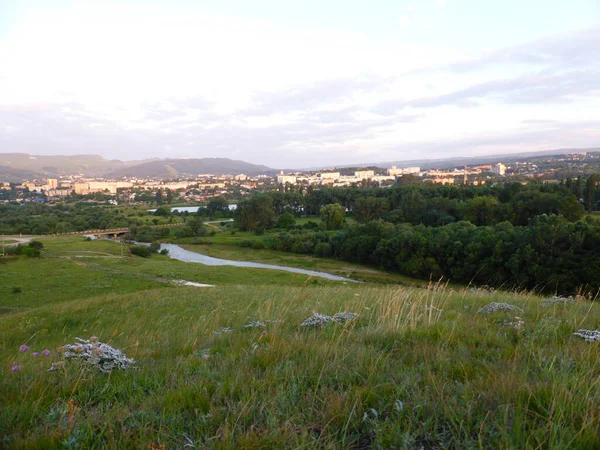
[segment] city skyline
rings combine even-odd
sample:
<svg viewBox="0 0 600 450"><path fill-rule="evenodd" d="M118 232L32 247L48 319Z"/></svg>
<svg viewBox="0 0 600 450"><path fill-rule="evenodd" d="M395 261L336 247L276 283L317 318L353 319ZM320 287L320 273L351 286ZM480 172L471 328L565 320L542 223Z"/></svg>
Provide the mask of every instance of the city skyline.
<svg viewBox="0 0 600 450"><path fill-rule="evenodd" d="M289 168L526 152L562 148L598 147L600 124L594 113L600 106L600 6L592 0L571 2L509 1L498 4L468 0L378 1L367 7L359 2L303 2L302 7L285 2L259 1L250 8L241 1L205 2L178 1L166 8L158 2L53 2L8 0L0 6L0 96L0 153L59 154L96 154L116 159L228 157L274 167Z"/></svg>

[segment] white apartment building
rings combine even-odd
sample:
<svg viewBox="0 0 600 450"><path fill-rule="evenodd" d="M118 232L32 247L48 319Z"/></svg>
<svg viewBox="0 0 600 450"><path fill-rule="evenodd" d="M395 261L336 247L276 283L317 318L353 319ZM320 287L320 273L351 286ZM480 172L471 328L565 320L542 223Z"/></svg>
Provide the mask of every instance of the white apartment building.
<svg viewBox="0 0 600 450"><path fill-rule="evenodd" d="M420 167L415 167L397 168L394 164L392 167L387 170L389 176L393 176L395 177L408 174L415 174L417 175L421 172Z"/></svg>
<svg viewBox="0 0 600 450"><path fill-rule="evenodd" d="M496 163L498 164L493 165L491 169L491 173L496 174L494 175L504 176L506 172L506 167L505 165L501 163Z"/></svg>
<svg viewBox="0 0 600 450"><path fill-rule="evenodd" d="M355 171L354 176L360 180L366 179L370 179L374 177L375 176L375 172L372 170L366 170L362 171Z"/></svg>

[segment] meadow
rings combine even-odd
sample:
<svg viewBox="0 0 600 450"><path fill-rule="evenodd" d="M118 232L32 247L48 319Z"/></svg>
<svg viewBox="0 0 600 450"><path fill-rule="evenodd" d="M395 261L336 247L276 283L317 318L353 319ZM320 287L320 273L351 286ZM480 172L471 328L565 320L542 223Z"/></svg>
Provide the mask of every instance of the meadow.
<svg viewBox="0 0 600 450"><path fill-rule="evenodd" d="M121 258L118 243L73 241L45 239L44 257L5 261L0 268L0 371L0 448L180 448L225 449L249 448L393 449L548 448L591 449L600 448L600 385L599 342L587 342L572 334L579 329L600 329L599 305L586 299L546 304L534 294L493 292L431 284L425 288L395 285L355 284L315 280L289 273L221 267L214 268L168 260L167 256ZM52 373L47 368L61 358L57 348L93 335L135 359L135 369L100 373L72 360ZM315 311L323 314L358 313L356 320L319 327L300 327ZM483 314L478 310L491 302L505 302L523 309ZM209 288L179 287L170 282L176 278L216 285ZM252 321L260 321L264 326L245 328ZM22 292L11 292L18 285Z"/></svg>

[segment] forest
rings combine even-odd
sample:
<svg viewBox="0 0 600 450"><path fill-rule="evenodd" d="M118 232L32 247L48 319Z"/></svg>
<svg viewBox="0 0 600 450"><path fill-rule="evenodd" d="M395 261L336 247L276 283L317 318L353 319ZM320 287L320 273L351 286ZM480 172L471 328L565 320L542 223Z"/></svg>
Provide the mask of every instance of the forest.
<svg viewBox="0 0 600 450"><path fill-rule="evenodd" d="M595 249L600 248L600 221L585 212L596 205L596 176L591 183L564 182L559 185L522 185L518 183L486 187L411 186L386 189L325 189L312 192L303 198L295 193L259 194L240 204L235 216L237 225L243 230L262 230L280 226L280 218L286 214L293 216L307 212L320 214L323 223L318 231L289 224L286 230L267 236L266 245L275 250L318 255L373 265L421 279L444 279L460 283L568 294L597 292L600 257ZM346 216L350 216L355 224L346 224Z"/></svg>

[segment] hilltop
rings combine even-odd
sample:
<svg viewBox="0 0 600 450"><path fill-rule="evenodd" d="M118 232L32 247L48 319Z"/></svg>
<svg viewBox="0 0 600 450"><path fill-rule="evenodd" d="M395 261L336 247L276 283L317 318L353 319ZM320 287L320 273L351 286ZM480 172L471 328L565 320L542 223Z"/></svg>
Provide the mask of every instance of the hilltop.
<svg viewBox="0 0 600 450"><path fill-rule="evenodd" d="M573 334L580 328L593 329L600 327L600 308L586 299L545 302L535 295L429 285L425 288L318 281L276 271L186 265L163 256L121 258L119 243L71 238L45 238L43 258L5 261L0 274L3 315L0 325L0 369L4 372L0 385L0 446L8 448L204 448L208 449L269 448L415 448L599 448L600 427L598 342L587 342ZM93 336L135 359L134 368L103 374L73 360L49 373L50 363L61 362L60 346ZM331 315L344 312L358 314L357 318L320 327L299 326L316 312ZM172 284L174 278L213 283L215 288L191 288ZM516 307L486 314L480 309L492 302L507 303Z"/></svg>

